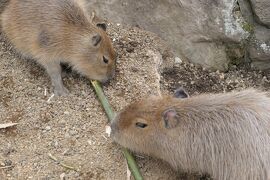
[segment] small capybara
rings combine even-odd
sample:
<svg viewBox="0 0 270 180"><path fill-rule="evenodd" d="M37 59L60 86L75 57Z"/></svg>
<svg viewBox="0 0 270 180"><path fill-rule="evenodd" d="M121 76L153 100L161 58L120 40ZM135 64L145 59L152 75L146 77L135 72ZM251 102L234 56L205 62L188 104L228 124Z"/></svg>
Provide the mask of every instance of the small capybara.
<svg viewBox="0 0 270 180"><path fill-rule="evenodd" d="M94 18L87 14L86 9L82 0L4 0L0 5L4 9L1 15L1 28L7 38L21 54L34 59L44 67L50 76L55 95L64 95L69 92L64 86L62 80L60 63L64 63L69 65L78 72L90 79L98 80L102 82L106 82L113 77L115 72L116 54L111 42L105 31L106 27L104 23L97 23L91 22Z"/></svg>
<svg viewBox="0 0 270 180"><path fill-rule="evenodd" d="M206 174L217 180L269 180L270 176L270 98L263 92L254 89L250 89L239 92L235 92L220 94L206 94L193 97L189 97L183 89L179 89L173 98L169 96L157 97L153 96L139 101L132 104L118 114L111 124L111 137L119 144L133 151L138 152L162 159L167 162L175 169L184 172Z"/></svg>

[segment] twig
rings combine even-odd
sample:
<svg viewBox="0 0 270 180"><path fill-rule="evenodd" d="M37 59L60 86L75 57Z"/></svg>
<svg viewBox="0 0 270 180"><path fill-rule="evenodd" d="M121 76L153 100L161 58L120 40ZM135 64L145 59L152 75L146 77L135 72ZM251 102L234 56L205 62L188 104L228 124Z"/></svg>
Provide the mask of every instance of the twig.
<svg viewBox="0 0 270 180"><path fill-rule="evenodd" d="M7 169L13 167L13 165L9 165L11 166L6 166L0 167L0 169Z"/></svg>
<svg viewBox="0 0 270 180"><path fill-rule="evenodd" d="M55 95L53 93L47 101L48 102L52 101L51 100Z"/></svg>
<svg viewBox="0 0 270 180"><path fill-rule="evenodd" d="M114 119L115 115L115 114L112 109L107 99L104 94L101 86L99 82L97 81L91 81L92 86L93 86L100 101L108 117L108 120L111 121ZM129 168L132 173L135 180L143 180L143 178L141 174L134 158L130 152L125 148L123 148L122 151L127 161L128 165Z"/></svg>
<svg viewBox="0 0 270 180"><path fill-rule="evenodd" d="M48 156L51 157L49 158L53 160L63 167L71 170L78 171L78 169L72 166L66 164L60 161L54 156L50 153L48 153Z"/></svg>
<svg viewBox="0 0 270 180"><path fill-rule="evenodd" d="M3 129L17 125L19 123L8 123L4 124L0 124L0 129Z"/></svg>
<svg viewBox="0 0 270 180"><path fill-rule="evenodd" d="M44 95L45 96L47 96L47 88L45 88Z"/></svg>

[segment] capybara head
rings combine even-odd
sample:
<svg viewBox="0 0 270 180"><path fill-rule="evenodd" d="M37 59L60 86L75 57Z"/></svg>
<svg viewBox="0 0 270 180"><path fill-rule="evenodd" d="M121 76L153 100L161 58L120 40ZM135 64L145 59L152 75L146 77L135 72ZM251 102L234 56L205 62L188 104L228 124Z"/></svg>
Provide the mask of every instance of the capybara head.
<svg viewBox="0 0 270 180"><path fill-rule="evenodd" d="M136 102L130 105L120 112L116 117L111 124L111 135L114 141L115 141L121 145L130 149L134 151L143 153L151 155L155 155L157 152L158 143L168 131L170 129L176 127L178 123L178 119L177 114L173 108L168 106L168 102L174 100L177 98L187 98L188 94L181 88L180 88L175 92L174 97L168 96L167 97L151 96L145 99Z"/></svg>
<svg viewBox="0 0 270 180"><path fill-rule="evenodd" d="M73 52L70 56L71 62L75 70L79 72L90 79L98 80L102 82L106 82L113 77L115 73L116 63L116 53L113 47L110 39L107 35L105 31L104 25L97 24L99 25L96 27L82 29L78 30L79 34L75 35L75 37L71 38Z"/></svg>
<svg viewBox="0 0 270 180"><path fill-rule="evenodd" d="M66 54L69 62L78 72L90 79L98 80L102 82L106 82L113 77L115 73L116 63L116 53L112 45L112 43L106 32L106 24L97 17L96 16L91 19L87 13L81 8L77 5L73 3L68 3L60 12L62 13L61 18L63 21L61 36L63 37L62 42L66 48L64 48L67 52L63 54Z"/></svg>

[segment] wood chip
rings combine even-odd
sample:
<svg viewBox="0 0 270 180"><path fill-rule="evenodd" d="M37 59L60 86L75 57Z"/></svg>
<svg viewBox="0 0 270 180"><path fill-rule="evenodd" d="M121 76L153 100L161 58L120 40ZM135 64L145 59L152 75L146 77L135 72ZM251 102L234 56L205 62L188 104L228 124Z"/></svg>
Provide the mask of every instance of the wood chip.
<svg viewBox="0 0 270 180"><path fill-rule="evenodd" d="M106 130L105 131L108 136L109 137L110 137L111 131L111 127L107 125L106 128Z"/></svg>

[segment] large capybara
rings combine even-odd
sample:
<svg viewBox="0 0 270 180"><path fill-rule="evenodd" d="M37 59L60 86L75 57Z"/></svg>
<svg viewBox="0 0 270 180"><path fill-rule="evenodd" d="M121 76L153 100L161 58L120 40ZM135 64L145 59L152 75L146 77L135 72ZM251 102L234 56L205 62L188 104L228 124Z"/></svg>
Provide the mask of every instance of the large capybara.
<svg viewBox="0 0 270 180"><path fill-rule="evenodd" d="M169 96L157 97L153 96L139 101L132 104L119 113L111 124L111 136L117 143L134 151L159 158L167 162L175 169L184 172L194 172L204 174L208 174L213 178L217 180L270 180L270 98L263 92L252 89L245 90L240 92L235 92L220 94L205 94L189 98L187 94L183 89L179 89L173 98Z"/></svg>

